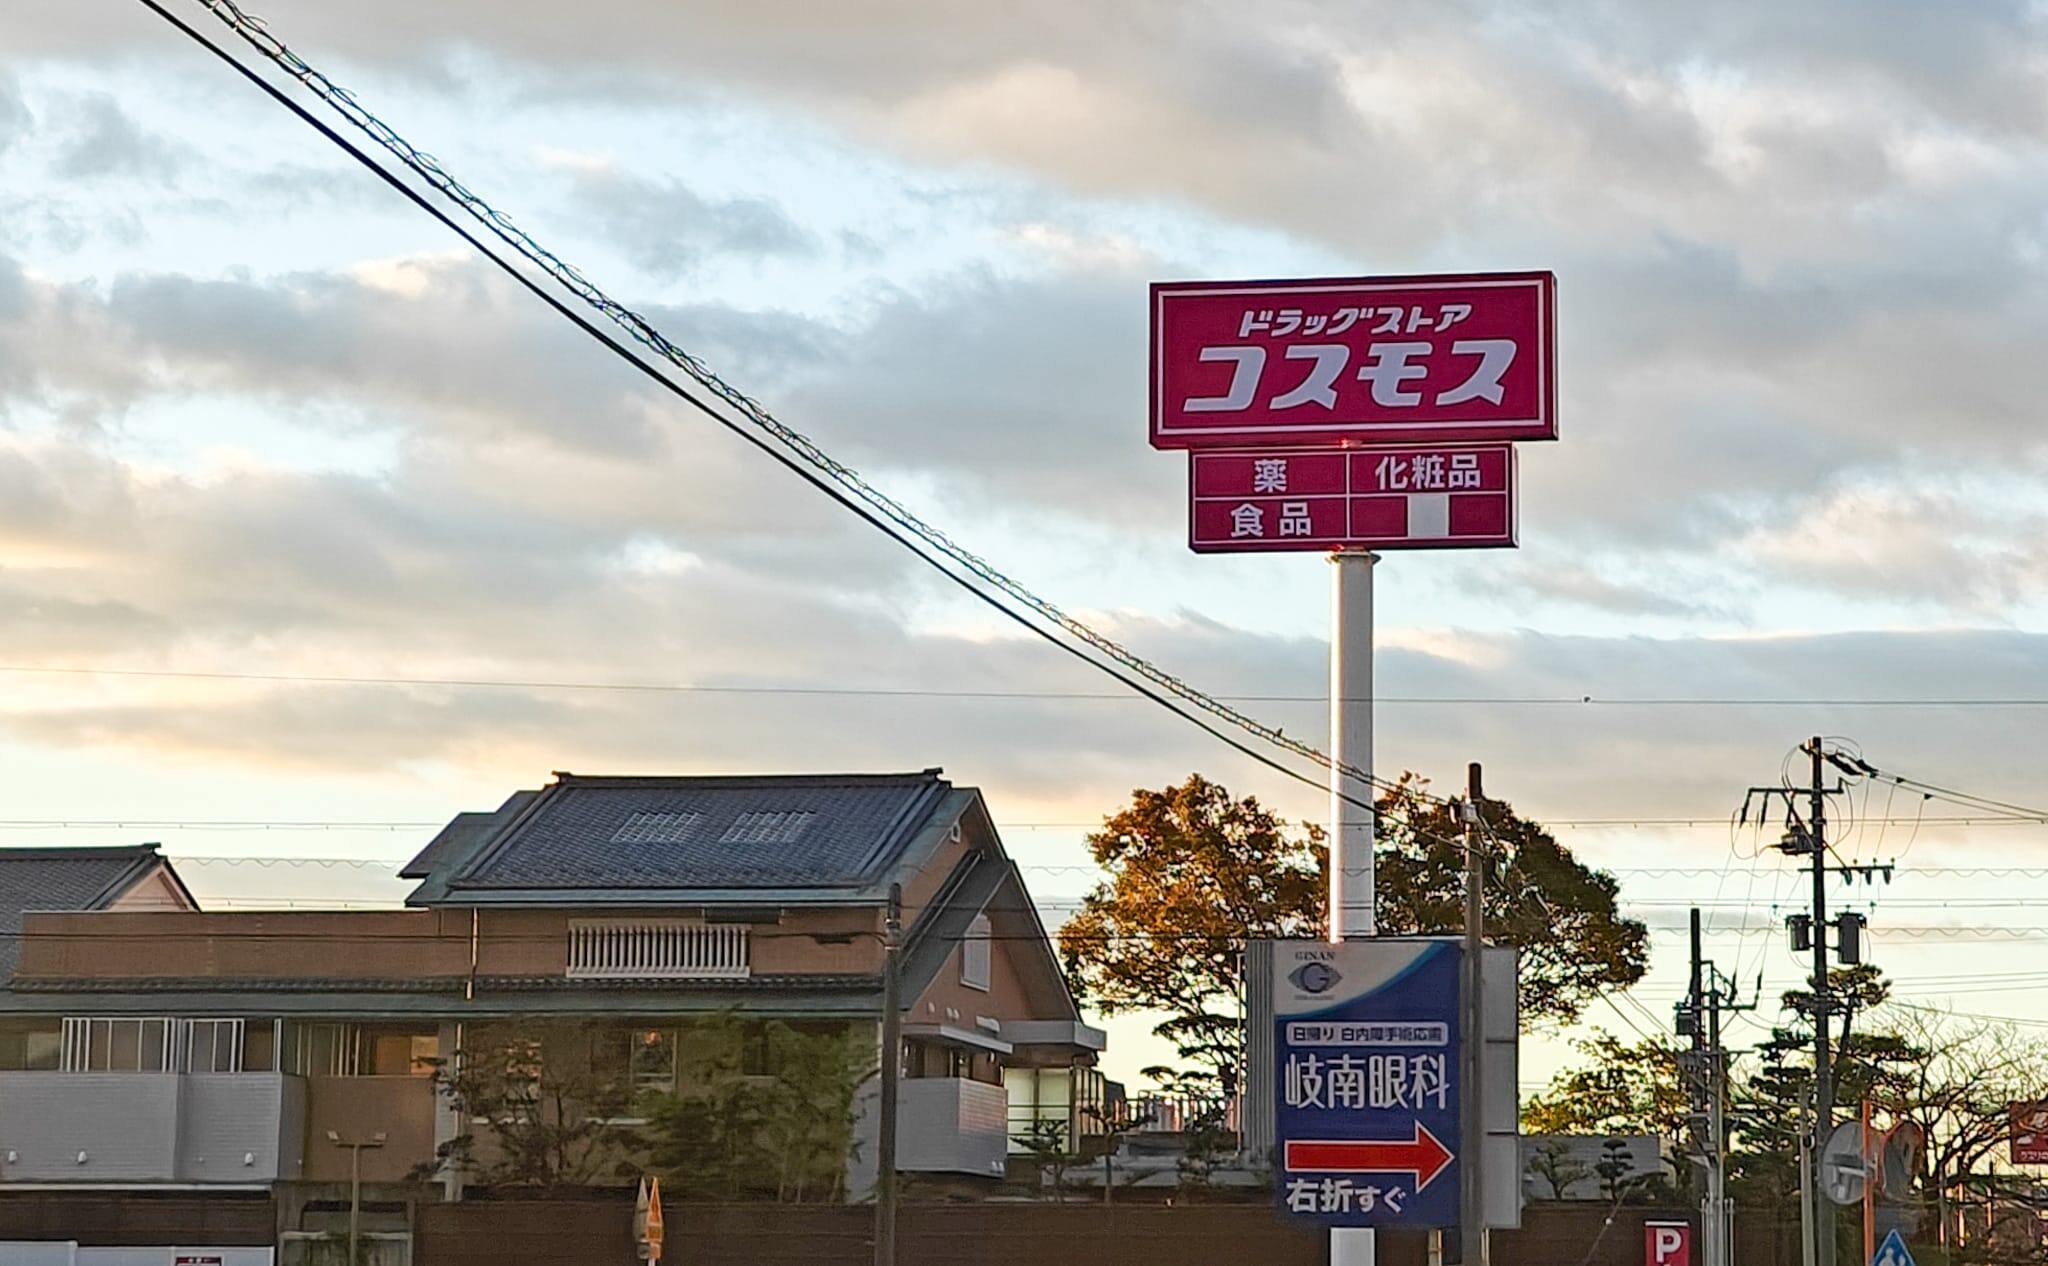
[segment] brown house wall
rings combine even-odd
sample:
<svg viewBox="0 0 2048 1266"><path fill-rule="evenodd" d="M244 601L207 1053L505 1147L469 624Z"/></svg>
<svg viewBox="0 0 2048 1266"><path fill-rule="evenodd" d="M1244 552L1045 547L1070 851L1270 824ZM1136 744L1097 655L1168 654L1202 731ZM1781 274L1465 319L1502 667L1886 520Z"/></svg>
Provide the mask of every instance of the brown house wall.
<svg viewBox="0 0 2048 1266"><path fill-rule="evenodd" d="M32 913L26 916L20 975L33 978L332 979L461 979L471 974L471 912L451 909L427 911L257 912L225 913L167 912ZM871 973L880 970L879 918L871 909L790 911L779 924L756 924L751 952L755 973ZM569 921L599 912L544 910L483 911L476 918L476 971L481 976L560 977L566 973Z"/></svg>
<svg viewBox="0 0 2048 1266"><path fill-rule="evenodd" d="M363 1181L395 1182L404 1180L415 1166L435 1156L435 1088L431 1078L403 1076L315 1077L307 1080L307 1121L303 1179L318 1182L346 1182L350 1175L350 1151L331 1142L326 1135L331 1129L350 1141L366 1140L381 1131L387 1135L384 1146L362 1152Z"/></svg>
<svg viewBox="0 0 2048 1266"><path fill-rule="evenodd" d="M1021 947L1015 942L998 939L991 944L990 987L986 992L960 983L962 950L956 947L930 986L912 1004L905 1017L908 1023L956 1023L972 1029L976 1016L990 1016L1005 1020L1041 1018L1031 1010L1028 996L1014 959ZM945 1014L949 1006L959 1012L958 1020L949 1020Z"/></svg>

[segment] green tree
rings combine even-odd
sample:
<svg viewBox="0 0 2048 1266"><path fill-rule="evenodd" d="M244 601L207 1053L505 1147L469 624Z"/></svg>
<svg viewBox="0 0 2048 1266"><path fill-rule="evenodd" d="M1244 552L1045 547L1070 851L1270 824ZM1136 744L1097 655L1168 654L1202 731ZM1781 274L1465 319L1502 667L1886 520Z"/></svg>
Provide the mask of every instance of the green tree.
<svg viewBox="0 0 2048 1266"><path fill-rule="evenodd" d="M1110 1016L1142 1010L1166 1013L1154 1031L1173 1043L1182 1061L1181 1081L1215 1086L1237 1059L1243 1001L1240 958L1246 938L1314 937L1324 935L1327 851L1322 830L1312 823L1289 824L1251 797L1236 799L1220 785L1194 774L1180 785L1133 792L1132 801L1087 838L1091 855L1109 873L1059 933L1061 952L1072 984ZM1573 1020L1599 991L1637 982L1647 965L1647 934L1642 924L1619 916L1614 878L1586 867L1537 825L1520 818L1502 801L1487 802L1488 938L1522 948L1521 1006L1524 1024ZM1379 801L1378 916L1382 933L1454 934L1463 927L1464 858L1456 807L1424 799L1422 782L1410 774Z"/></svg>
<svg viewBox="0 0 2048 1266"><path fill-rule="evenodd" d="M1680 1046L1666 1038L1652 1037L1626 1044L1606 1031L1598 1030L1572 1044L1586 1062L1557 1072L1547 1087L1524 1103L1520 1117L1527 1134L1653 1134L1669 1138L1681 1137L1687 1129L1692 1100L1680 1071Z"/></svg>
<svg viewBox="0 0 2048 1266"><path fill-rule="evenodd" d="M861 1085L875 1073L872 1033L843 1025L811 1026L778 1021L750 1021L728 1014L701 1019L683 1031L679 1090L643 1096L649 1167L661 1174L665 1188L681 1196L716 1199L835 1200L843 1196L845 1164L854 1151L855 1104Z"/></svg>
<svg viewBox="0 0 2048 1266"><path fill-rule="evenodd" d="M1063 1203L1066 1187L1066 1171L1083 1158L1068 1145L1066 1122L1048 1118L1034 1118L1018 1141L1038 1172L1042 1188L1049 1189L1055 1203Z"/></svg>
<svg viewBox="0 0 2048 1266"><path fill-rule="evenodd" d="M1520 949L1519 999L1524 1026L1574 1022L1601 993L1637 983L1647 970L1649 939L1644 923L1620 915L1617 879L1585 865L1537 823L1518 816L1506 800L1489 799L1482 804L1487 938ZM1461 824L1462 801L1426 799L1427 782L1406 773L1379 801L1377 872L1379 930L1383 935L1455 933L1463 929L1466 858Z"/></svg>
<svg viewBox="0 0 2048 1266"><path fill-rule="evenodd" d="M635 1093L627 1070L604 1067L589 1058L597 1025L534 1020L517 1024L474 1026L463 1049L451 1059L432 1060L436 1087L472 1127L438 1147L435 1161L421 1167L416 1176L426 1178L451 1165L482 1185L545 1188L583 1186L627 1176L626 1157L639 1138L627 1119Z"/></svg>

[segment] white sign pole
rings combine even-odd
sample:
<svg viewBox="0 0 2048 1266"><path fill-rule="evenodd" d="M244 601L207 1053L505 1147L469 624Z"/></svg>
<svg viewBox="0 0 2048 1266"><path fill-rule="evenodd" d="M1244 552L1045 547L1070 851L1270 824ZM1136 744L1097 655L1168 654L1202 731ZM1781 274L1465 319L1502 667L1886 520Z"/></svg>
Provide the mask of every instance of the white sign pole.
<svg viewBox="0 0 2048 1266"><path fill-rule="evenodd" d="M1335 767L1348 765L1370 774L1373 756L1373 567L1378 558L1369 551L1341 551L1331 555L1332 577L1330 751ZM1376 798L1369 782L1334 768L1330 771L1331 801L1329 852L1328 936L1332 943L1376 936L1373 814L1368 808ZM1331 1228L1329 1266L1376 1266L1376 1232L1370 1228Z"/></svg>

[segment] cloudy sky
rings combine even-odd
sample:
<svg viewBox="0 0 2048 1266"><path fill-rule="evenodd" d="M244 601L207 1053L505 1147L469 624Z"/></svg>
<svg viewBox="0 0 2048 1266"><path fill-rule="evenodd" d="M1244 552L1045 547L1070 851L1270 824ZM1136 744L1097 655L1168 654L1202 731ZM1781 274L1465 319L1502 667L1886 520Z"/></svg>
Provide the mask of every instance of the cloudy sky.
<svg viewBox="0 0 2048 1266"><path fill-rule="evenodd" d="M1162 664L1221 694L1318 696L1324 688L1328 568L1314 557L1192 558L1183 548L1182 461L1144 444L1144 287L1151 279L1549 267L1560 276L1562 441L1525 450L1520 550L1392 557L1380 569L1379 767L1456 783L1477 758L1490 787L1609 867L1659 933L1659 972L1606 1027L1654 1024L1676 992L1684 904L1708 899L1722 965L1782 982L1797 970L1773 928L1797 890L1783 860L1726 830L1726 815L1808 733L1846 736L1882 767L2023 804L2048 802L2040 707L1849 706L1812 700L2048 697L2048 457L2036 418L2048 314L2048 17L2032 3L1632 3L843 5L271 0L276 30L476 189L748 391L968 545ZM415 687L121 675L109 671L1073 693L1107 685L979 608L760 455L644 384L131 0L15 0L0 40L0 778L6 843L161 840L178 852L381 859L409 853L424 828L224 831L172 821L431 822L543 781L549 772L897 769L937 765L986 790L1039 894L1054 905L1085 890L1078 826L1196 768L1303 817L1323 804L1141 702ZM2048 866L2041 827L1928 822L1960 811L1874 790L1844 854L1918 867L1874 902L1879 958L1915 1001L2048 1018L2048 973L2018 974L2027 945L1982 930L2048 924L2019 901L2048 883L1975 871ZM200 880L237 899L333 897L340 868L210 866ZM1325 730L1319 702L1255 705L1295 733ZM1158 1053L1124 1032L1111 1069L1128 1073Z"/></svg>

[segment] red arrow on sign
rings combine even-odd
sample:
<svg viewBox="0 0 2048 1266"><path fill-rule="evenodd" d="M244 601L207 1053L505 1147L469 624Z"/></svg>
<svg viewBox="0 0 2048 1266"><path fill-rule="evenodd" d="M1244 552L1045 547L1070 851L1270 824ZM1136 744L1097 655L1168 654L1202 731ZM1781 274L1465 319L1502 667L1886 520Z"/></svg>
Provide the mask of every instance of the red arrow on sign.
<svg viewBox="0 0 2048 1266"><path fill-rule="evenodd" d="M1415 1191L1420 1192L1454 1160L1453 1154L1419 1122L1415 1122L1410 1140L1288 1140L1284 1146L1285 1169L1301 1172L1374 1173L1410 1173L1415 1179Z"/></svg>

